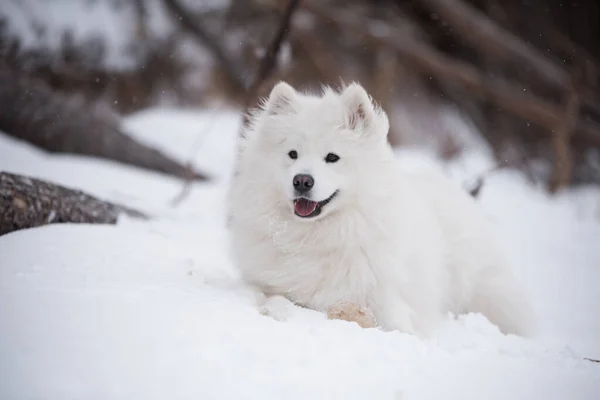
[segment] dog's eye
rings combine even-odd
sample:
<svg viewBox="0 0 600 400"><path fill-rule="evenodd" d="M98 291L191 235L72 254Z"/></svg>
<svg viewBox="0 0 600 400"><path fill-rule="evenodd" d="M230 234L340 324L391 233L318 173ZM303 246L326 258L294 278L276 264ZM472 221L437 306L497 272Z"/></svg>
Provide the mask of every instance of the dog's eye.
<svg viewBox="0 0 600 400"><path fill-rule="evenodd" d="M288 153L288 154L290 158L295 160L296 158L297 160L298 155L297 151L293 150Z"/></svg>
<svg viewBox="0 0 600 400"><path fill-rule="evenodd" d="M326 157L325 156L325 161L328 163L333 163L337 162L340 158L339 156L333 153L328 153Z"/></svg>

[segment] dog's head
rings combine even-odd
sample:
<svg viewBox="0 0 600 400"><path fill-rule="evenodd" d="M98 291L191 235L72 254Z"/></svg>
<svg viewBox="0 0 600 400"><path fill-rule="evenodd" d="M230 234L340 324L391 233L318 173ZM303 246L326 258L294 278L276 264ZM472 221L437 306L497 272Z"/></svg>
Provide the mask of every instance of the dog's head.
<svg viewBox="0 0 600 400"><path fill-rule="evenodd" d="M386 114L372 102L370 97L359 84L351 84L338 93L326 88L321 96L309 95L297 92L288 84L281 82L274 87L270 95L254 118L251 129L254 136L252 151L256 161L263 167L254 172L264 176L255 178L258 183L277 186L276 194L285 201L296 218L310 220L323 217L341 207L362 189L372 166L377 164L389 149L386 138L389 126Z"/></svg>

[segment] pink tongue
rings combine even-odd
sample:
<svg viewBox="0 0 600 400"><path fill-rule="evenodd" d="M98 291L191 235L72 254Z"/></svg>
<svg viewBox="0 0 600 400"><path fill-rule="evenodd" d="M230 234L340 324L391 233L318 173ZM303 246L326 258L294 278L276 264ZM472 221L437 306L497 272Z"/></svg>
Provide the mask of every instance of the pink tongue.
<svg viewBox="0 0 600 400"><path fill-rule="evenodd" d="M315 210L317 206L317 202L312 201L302 198L296 201L295 202L295 210L298 215L305 217L313 213Z"/></svg>

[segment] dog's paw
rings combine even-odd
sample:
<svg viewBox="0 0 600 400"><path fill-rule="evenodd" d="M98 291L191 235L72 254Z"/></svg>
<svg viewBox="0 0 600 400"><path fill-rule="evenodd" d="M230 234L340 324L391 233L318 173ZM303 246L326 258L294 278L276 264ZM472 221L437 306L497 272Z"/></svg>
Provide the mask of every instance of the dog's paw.
<svg viewBox="0 0 600 400"><path fill-rule="evenodd" d="M336 303L328 309L327 315L328 319L335 319L355 322L363 328L372 328L376 327L376 320L373 313L369 308L360 306L354 303L346 301L341 301Z"/></svg>
<svg viewBox="0 0 600 400"><path fill-rule="evenodd" d="M397 331L413 335L417 333L414 322L415 318L415 315L413 311L404 301L397 299L393 301L388 302L385 310L380 316L380 324L383 331Z"/></svg>
<svg viewBox="0 0 600 400"><path fill-rule="evenodd" d="M291 315L295 306L291 301L286 298L278 295L265 298L261 305L260 305L258 309L259 313L263 315L268 316L278 321L286 321Z"/></svg>

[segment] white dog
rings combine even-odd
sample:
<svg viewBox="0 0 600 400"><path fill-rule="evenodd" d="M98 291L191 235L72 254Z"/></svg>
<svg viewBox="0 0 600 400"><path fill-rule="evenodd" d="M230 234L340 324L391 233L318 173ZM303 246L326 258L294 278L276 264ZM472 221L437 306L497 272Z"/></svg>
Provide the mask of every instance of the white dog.
<svg viewBox="0 0 600 400"><path fill-rule="evenodd" d="M268 296L283 296L298 305L325 312L337 302L345 301L369 308L383 329L426 335L449 313L481 312L505 333L525 334L530 320L529 307L518 284L498 253L473 200L441 175L410 176L399 171L387 139L389 124L386 114L372 102L365 90L359 84L351 84L340 93L325 88L322 96L301 94L282 81L275 86L262 107L254 112L241 149L238 171L230 190L231 236L234 261L246 280Z"/></svg>

